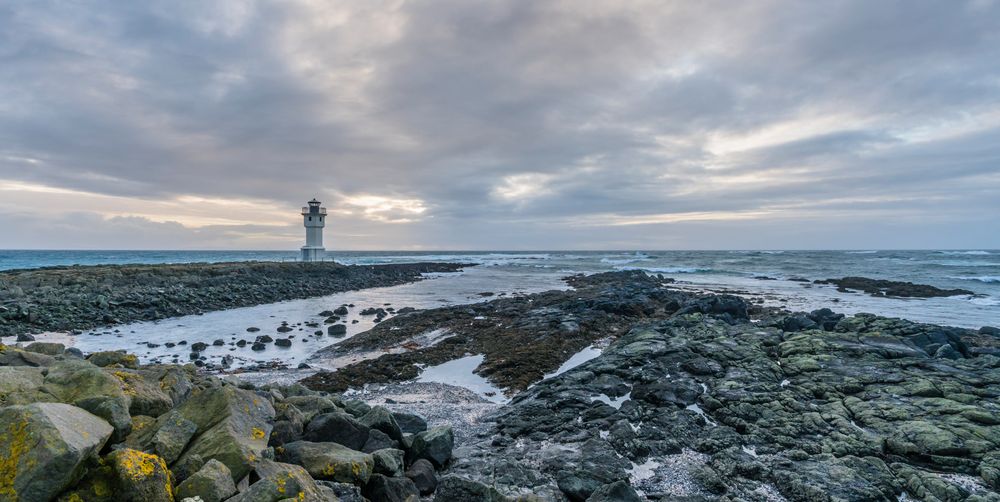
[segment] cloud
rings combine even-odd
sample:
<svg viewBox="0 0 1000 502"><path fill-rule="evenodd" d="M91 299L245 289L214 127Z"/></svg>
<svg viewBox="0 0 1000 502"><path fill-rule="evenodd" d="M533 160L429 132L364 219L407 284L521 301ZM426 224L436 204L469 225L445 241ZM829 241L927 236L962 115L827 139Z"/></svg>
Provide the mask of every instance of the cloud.
<svg viewBox="0 0 1000 502"><path fill-rule="evenodd" d="M298 246L300 203L316 196L332 211L327 240L340 248L468 248L753 247L872 247L882 238L903 242L916 227L889 225L882 220L937 221L951 230L910 241L934 247L954 247L955 234L968 234L971 247L1000 247L1000 232L983 232L983 215L1000 213L1000 5L993 2L791 2L768 0L741 3L567 0L524 2L291 1L143 2L17 0L0 5L0 215L9 231L0 232L0 247L58 247L72 244L43 230L59 222L24 215L86 213L77 226L124 245L137 232L163 236L168 247L278 248ZM782 230L821 226L850 232L836 239L819 232Z"/></svg>

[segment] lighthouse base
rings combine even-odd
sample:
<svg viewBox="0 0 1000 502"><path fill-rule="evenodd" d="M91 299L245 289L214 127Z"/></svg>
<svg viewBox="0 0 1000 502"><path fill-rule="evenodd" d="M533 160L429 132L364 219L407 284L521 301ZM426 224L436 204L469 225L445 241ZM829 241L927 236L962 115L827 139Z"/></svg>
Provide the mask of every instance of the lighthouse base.
<svg viewBox="0 0 1000 502"><path fill-rule="evenodd" d="M325 257L325 248L321 247L313 247L305 246L301 248L301 261L306 262L310 262L323 261Z"/></svg>

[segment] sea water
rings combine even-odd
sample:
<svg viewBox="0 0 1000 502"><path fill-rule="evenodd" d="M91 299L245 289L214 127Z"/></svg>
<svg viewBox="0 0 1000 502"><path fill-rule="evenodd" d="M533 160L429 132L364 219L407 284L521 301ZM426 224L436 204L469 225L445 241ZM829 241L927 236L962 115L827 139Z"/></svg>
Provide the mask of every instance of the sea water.
<svg viewBox="0 0 1000 502"><path fill-rule="evenodd" d="M427 261L475 263L479 273L462 276L463 285L471 290L487 291L497 282L514 291L520 284L531 289L539 284L560 285L559 278L568 274L628 270L639 270L674 278L679 288L754 295L764 299L765 303L804 311L825 307L847 314L866 312L924 322L972 328L988 325L1000 325L1000 250L943 250L909 251L873 250L837 251L780 251L543 251L521 252L486 251L468 252L328 252L328 258L346 264L383 264ZM295 261L295 251L18 251L0 251L0 270L74 265L246 261ZM846 276L859 276L970 290L977 294L943 298L921 299L876 298L862 293L840 293L833 286L811 284L816 279L840 278Z"/></svg>

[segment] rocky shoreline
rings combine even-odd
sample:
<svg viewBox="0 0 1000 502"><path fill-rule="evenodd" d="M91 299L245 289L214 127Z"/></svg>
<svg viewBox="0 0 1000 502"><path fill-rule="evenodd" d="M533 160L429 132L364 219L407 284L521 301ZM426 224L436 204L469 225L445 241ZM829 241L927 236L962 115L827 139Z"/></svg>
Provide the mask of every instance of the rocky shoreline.
<svg viewBox="0 0 1000 502"><path fill-rule="evenodd" d="M52 342L0 346L0 500L112 501L417 501L591 501L679 500L690 501L1000 501L1000 330L952 328L862 314L849 317L824 309L803 314L762 307L735 296L677 290L670 278L634 271L568 277L572 289L512 297L487 296L481 303L399 313L366 331L317 353L316 362L356 359L334 371L319 372L298 383L252 385L233 376L212 375L193 365L139 365L135 357L120 351L85 355ZM493 403L468 390L435 383L412 382L425 368L472 355L483 356L476 373L507 393L508 401ZM588 351L600 353L572 368L566 362Z"/></svg>
<svg viewBox="0 0 1000 502"><path fill-rule="evenodd" d="M100 326L162 319L170 317L326 295L344 291L397 285L420 280L421 274L453 272L472 265L459 264L425 263L364 266L346 266L331 262L308 263L254 262L160 265L115 265L58 267L0 272L0 337L22 335L47 331L83 330Z"/></svg>

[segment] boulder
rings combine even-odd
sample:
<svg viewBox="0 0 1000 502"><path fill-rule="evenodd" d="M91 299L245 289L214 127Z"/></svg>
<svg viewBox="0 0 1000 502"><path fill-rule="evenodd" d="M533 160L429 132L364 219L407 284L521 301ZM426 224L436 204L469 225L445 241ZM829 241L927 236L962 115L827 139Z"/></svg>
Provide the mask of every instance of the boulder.
<svg viewBox="0 0 1000 502"><path fill-rule="evenodd" d="M395 412L391 414L402 432L405 433L415 434L427 430L427 423L425 419L415 414L400 412Z"/></svg>
<svg viewBox="0 0 1000 502"><path fill-rule="evenodd" d="M433 464L429 461L425 459L417 459L405 473L406 477L412 480L419 491L421 495L428 495L434 492L438 483Z"/></svg>
<svg viewBox="0 0 1000 502"><path fill-rule="evenodd" d="M303 435L303 440L314 442L332 442L340 444L354 450L361 450L369 437L369 428L359 422L353 416L340 412L317 415L307 426Z"/></svg>
<svg viewBox="0 0 1000 502"><path fill-rule="evenodd" d="M327 331L328 335L337 337L346 335L347 331L346 325L340 324L335 324L328 327Z"/></svg>
<svg viewBox="0 0 1000 502"><path fill-rule="evenodd" d="M334 315L343 316L347 315L349 312L348 308L345 306L341 306L336 308L333 312Z"/></svg>
<svg viewBox="0 0 1000 502"><path fill-rule="evenodd" d="M371 455L374 461L373 470L376 473L385 475L391 477L397 477L402 476L404 472L405 452L398 449L390 449L388 448L375 451Z"/></svg>
<svg viewBox="0 0 1000 502"><path fill-rule="evenodd" d="M392 413L384 407L380 406L376 406L359 418L359 422L373 429L381 431L396 441L402 440L402 432Z"/></svg>
<svg viewBox="0 0 1000 502"><path fill-rule="evenodd" d="M454 437L452 428L449 426L438 426L417 434L414 436L412 445L408 452L408 459L411 463L416 460L422 458L431 461L436 467L440 468L444 466L451 457L454 444Z"/></svg>
<svg viewBox="0 0 1000 502"><path fill-rule="evenodd" d="M135 355L126 353L123 349L120 351L104 351L91 354L86 360L99 367L118 366L133 369L138 369L138 359Z"/></svg>
<svg viewBox="0 0 1000 502"><path fill-rule="evenodd" d="M277 460L302 466L313 478L338 482L346 482L360 485L368 482L374 467L374 456L350 449L336 443L329 443L302 441L297 441L285 445L277 450Z"/></svg>
<svg viewBox="0 0 1000 502"><path fill-rule="evenodd" d="M200 497L203 502L222 502L238 492L228 467L214 459L209 461L199 470L177 486L176 494L177 498Z"/></svg>
<svg viewBox="0 0 1000 502"><path fill-rule="evenodd" d="M442 477L439 481L435 495L436 500L449 500L472 502L506 502L507 498L502 495L493 487L452 474Z"/></svg>
<svg viewBox="0 0 1000 502"><path fill-rule="evenodd" d="M41 401L55 401L56 399L41 389L44 378L42 368L23 366L0 366L0 406L23 404L29 404Z"/></svg>
<svg viewBox="0 0 1000 502"><path fill-rule="evenodd" d="M173 464L179 457L196 433L198 429L195 423L186 419L179 413L172 411L163 416L157 421L156 428L150 439L149 444L153 452L162 457L169 464Z"/></svg>
<svg viewBox="0 0 1000 502"><path fill-rule="evenodd" d="M303 467L262 459L254 469L259 480L251 485L244 491L227 500L231 502L276 502L287 499L314 502L336 502L336 497L329 489L321 489Z"/></svg>
<svg viewBox="0 0 1000 502"><path fill-rule="evenodd" d="M62 403L43 403L37 404L8 406L0 409L0 500L50 500L77 481L83 474L85 461L95 456L111 436L113 429L107 422L82 409Z"/></svg>
<svg viewBox="0 0 1000 502"><path fill-rule="evenodd" d="M275 412L270 403L254 393L227 385L222 387L211 388L196 392L177 409L181 416L197 425L198 434L192 441L178 461L182 463L187 456L197 455L206 460L217 459L230 469L234 481L241 479L251 471L266 447Z"/></svg>
<svg viewBox="0 0 1000 502"><path fill-rule="evenodd" d="M389 448L400 448L400 442L393 439L383 432L376 429L369 429L369 437L360 451L367 453L371 453L378 450Z"/></svg>
<svg viewBox="0 0 1000 502"><path fill-rule="evenodd" d="M52 356L57 356L62 355L65 351L65 345L60 343L44 342L35 342L25 346L24 351L31 352Z"/></svg>
<svg viewBox="0 0 1000 502"><path fill-rule="evenodd" d="M374 502L419 502L419 492L413 482L407 478L395 478L389 477L379 474L374 474L369 482L363 487L362 492L365 497Z"/></svg>
<svg viewBox="0 0 1000 502"><path fill-rule="evenodd" d="M620 480L613 483L606 484L596 489L593 493L587 500L587 502L640 502L641 499L633 488L626 481Z"/></svg>
<svg viewBox="0 0 1000 502"><path fill-rule="evenodd" d="M173 485L171 475L164 460L159 456L131 449L123 449L110 453L104 461L111 466L115 475L115 500L126 502L173 502Z"/></svg>
<svg viewBox="0 0 1000 502"><path fill-rule="evenodd" d="M82 361L68 361L50 366L42 390L56 397L59 401L80 407L107 421L114 429L113 442L121 441L131 432L131 417L129 411L131 399L124 391L122 383L110 373L100 368ZM116 352L108 354L122 354Z"/></svg>

